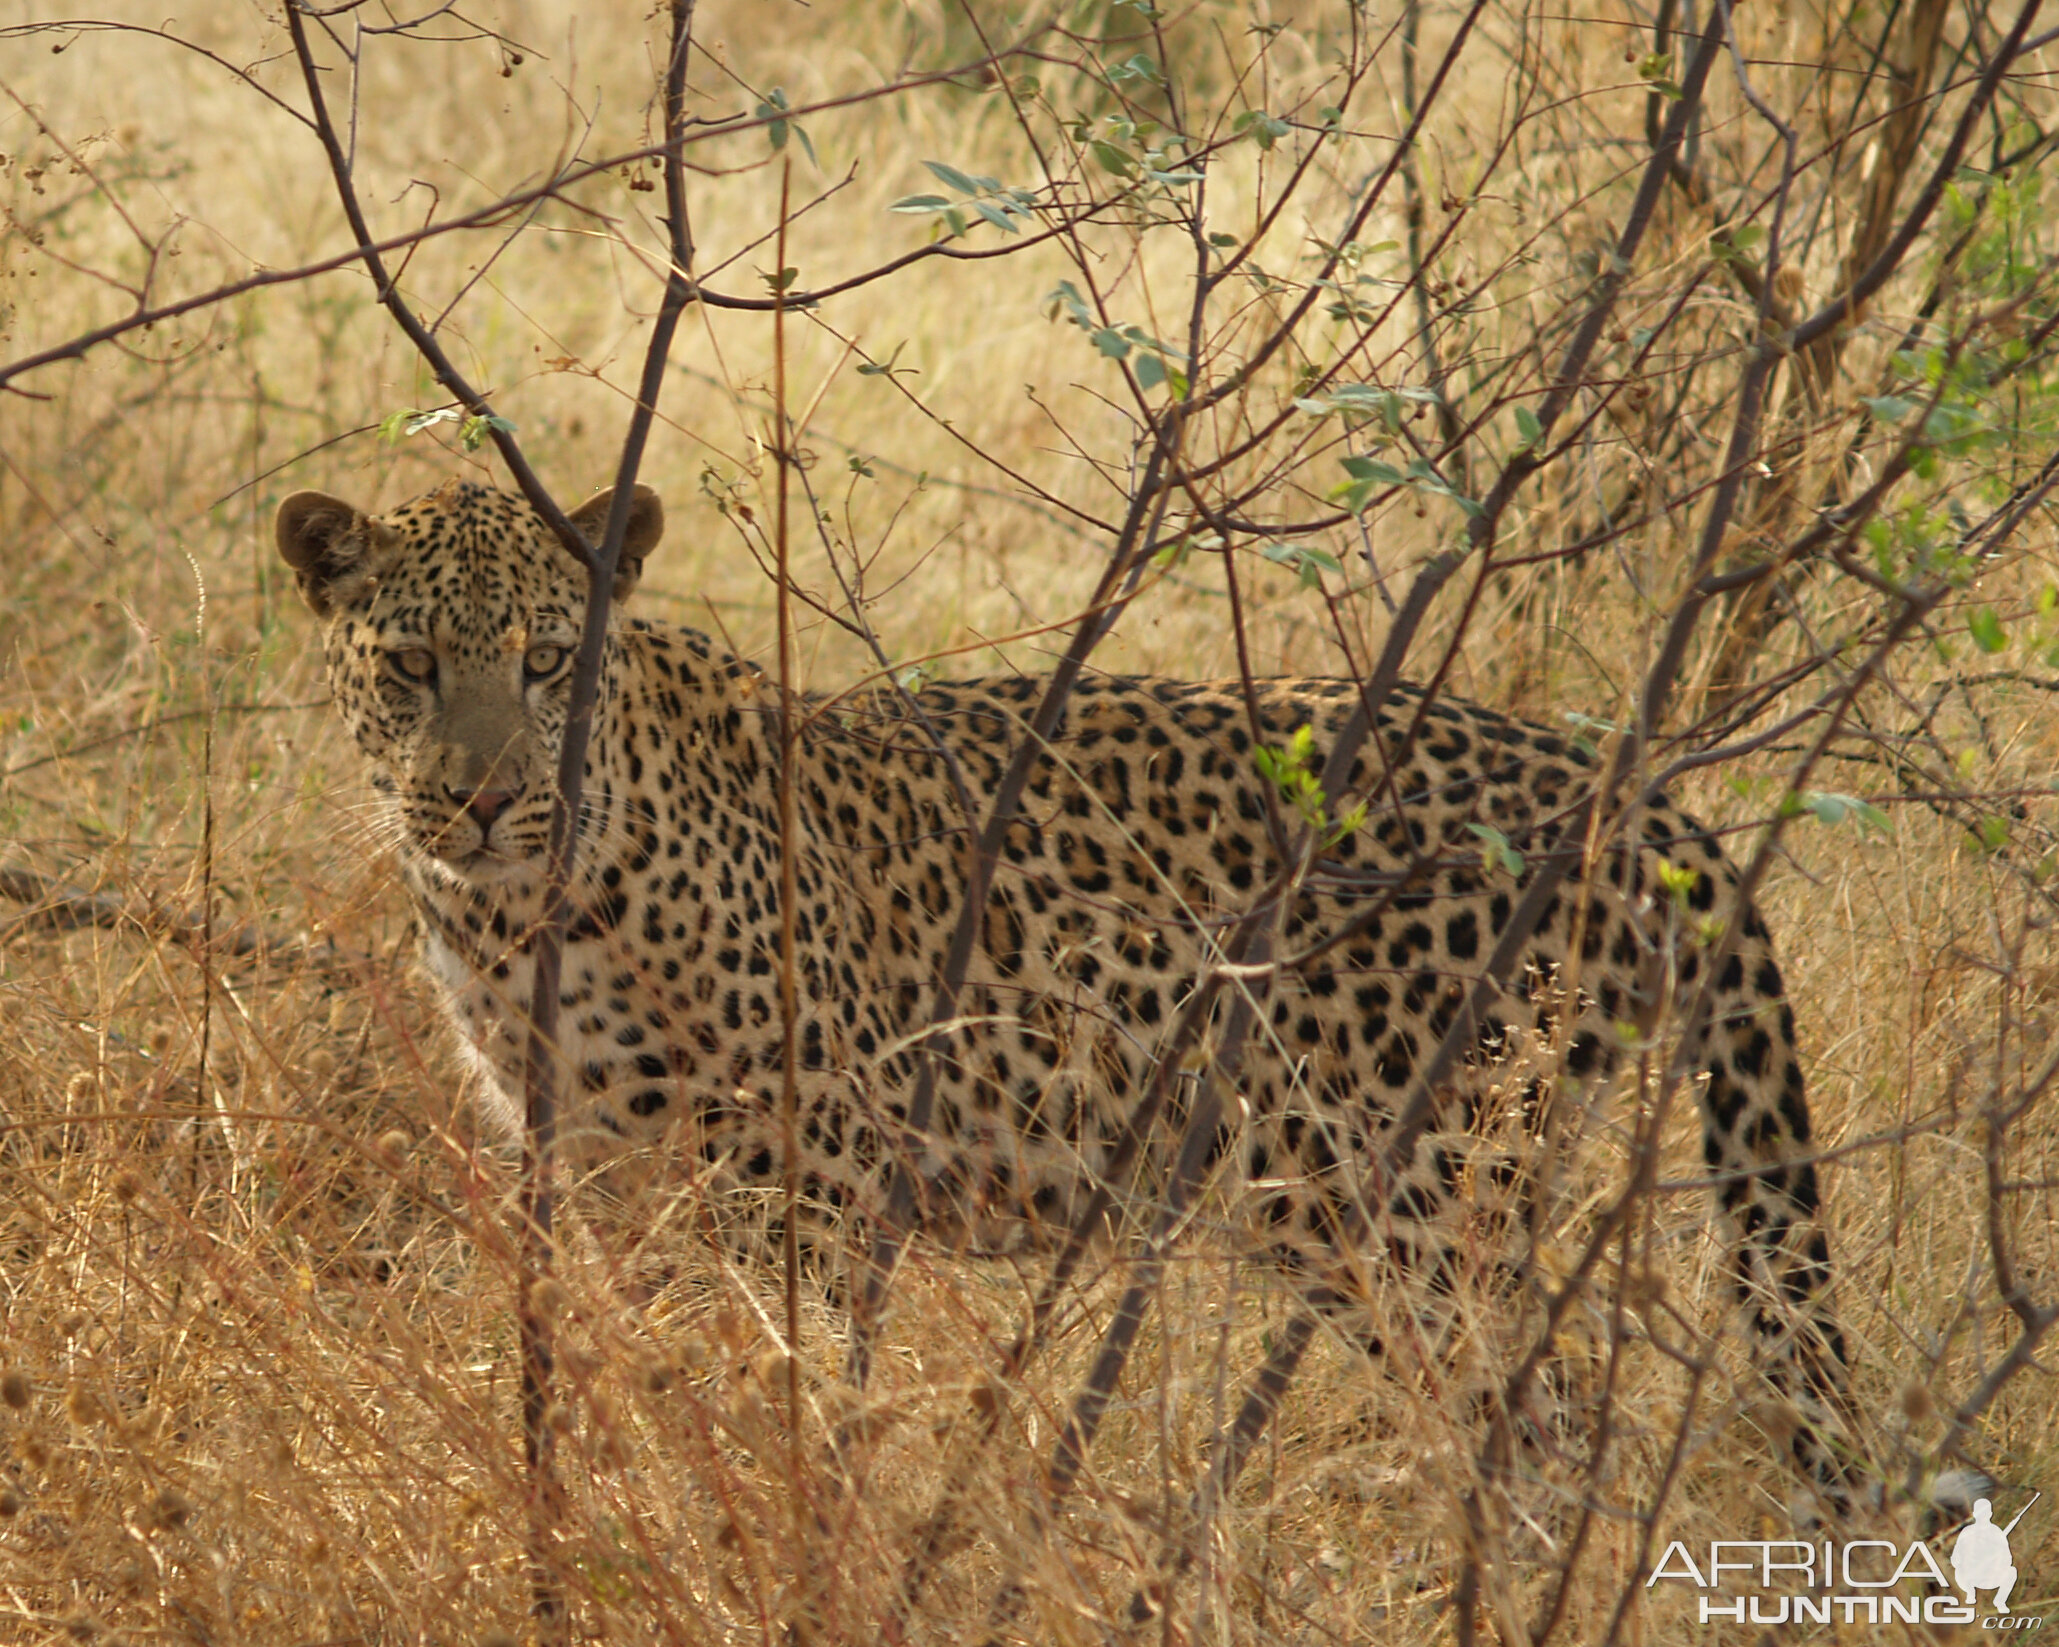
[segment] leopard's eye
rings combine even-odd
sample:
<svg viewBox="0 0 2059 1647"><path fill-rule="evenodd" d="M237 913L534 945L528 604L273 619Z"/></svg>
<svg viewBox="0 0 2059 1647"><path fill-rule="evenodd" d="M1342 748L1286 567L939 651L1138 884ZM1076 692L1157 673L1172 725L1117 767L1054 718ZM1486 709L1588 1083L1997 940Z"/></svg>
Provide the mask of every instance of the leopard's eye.
<svg viewBox="0 0 2059 1647"><path fill-rule="evenodd" d="M557 673L569 657L569 648L551 643L539 643L528 647L524 657L524 676L531 681L543 680Z"/></svg>
<svg viewBox="0 0 2059 1647"><path fill-rule="evenodd" d="M436 680L437 664L434 652L424 647L411 647L389 651L386 656L389 664L402 678L417 684L431 684Z"/></svg>

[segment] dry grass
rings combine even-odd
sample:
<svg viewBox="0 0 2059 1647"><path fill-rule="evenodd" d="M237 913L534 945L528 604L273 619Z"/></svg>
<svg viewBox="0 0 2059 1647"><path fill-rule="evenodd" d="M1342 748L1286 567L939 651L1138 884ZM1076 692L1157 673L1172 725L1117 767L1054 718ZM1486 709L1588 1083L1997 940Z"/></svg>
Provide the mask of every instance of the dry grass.
<svg viewBox="0 0 2059 1647"><path fill-rule="evenodd" d="M269 548L271 509L301 485L389 504L483 461L431 431L388 445L372 426L437 394L352 272L231 301L37 375L0 402L0 525L10 546L0 698L6 861L120 903L134 919L63 933L0 909L0 1640L473 1642L522 1629L527 1604L506 1157L482 1143L435 1025L392 870L362 844L353 753L328 715L309 621ZM2059 985L2047 888L2058 733L2047 693L2007 681L1947 693L1934 725L1966 793L2013 797L2012 843L1998 853L1922 804L1895 805L1891 836L1801 823L1768 884L1826 1146L1844 1153L1827 1177L1867 1450L1897 1473L1917 1462L2015 1336L1989 1262L1982 1108L2046 1055ZM789 1472L777 1274L708 1249L689 1193L652 1210L632 1252L596 1216L549 1299L565 1342L563 1558L581 1631L611 1643L874 1635L944 1469L958 1458L1037 1272L910 1255L849 1491ZM1113 495L1079 453L1120 464L1129 435L1085 339L1040 309L1067 266L1053 252L914 270L797 323L787 366L837 540L865 555L880 633L896 659L1036 667L1100 563L1099 537L1030 500L983 453L1097 513ZM178 223L176 291L333 253L345 242L310 134L210 62L140 35L36 35L3 73L5 355L23 355L120 314L140 245L93 180L113 184L144 237ZM1475 1430L1462 1390L1506 1365L1521 1339L1487 1295L1466 1299L1454 1358L1420 1345L1407 1299L1385 1296L1387 1364L1322 1345L1214 1534L1206 1583L1184 1588L1177 1625L1236 1642L1443 1640ZM1042 1458L1111 1300L1096 1276L972 1473L966 1534L904 1626L909 1640L969 1640L1006 1575L1028 1573L1024 1640L1099 1641L1205 1461L1211 1431L1286 1310L1270 1279L1235 1262L1235 1214L1215 1208L1185 1246L1073 1506L1041 1537L1030 1514ZM1496 14L1424 150L1429 194L1480 192L1445 272L1492 291L1457 347L1483 360L1528 348L1622 208L1645 105L1616 12L1599 21ZM382 234L485 202L539 173L583 120L596 153L643 142L652 56L635 12L509 5L499 24L530 48L511 78L492 43L389 44L366 79L360 190ZM565 496L608 474L654 285L596 219L554 204L534 227L430 242L408 274L426 303L479 276L449 335ZM693 315L644 475L667 496L669 535L640 600L764 655L772 589L733 518L757 493L772 355L762 316ZM1684 508L1605 551L1499 578L1465 626L1454 686L1535 716L1618 714L1654 643L1693 522ZM1645 1232L1665 1290L1644 1293L1643 1331L1693 1356L1724 1340L1700 1389L1659 1539L1781 1537L1789 1484L1758 1424L1765 1397L1734 1338L1686 1137ZM809 119L820 171L796 154L795 189L856 177L794 226L791 259L811 284L920 238L886 203L929 188L928 156L1016 180L1032 174L1000 98L951 86ZM779 85L799 105L971 44L941 10L854 0L829 7L707 6L694 85L720 111ZM1632 1345L1613 1408L1620 1431L1561 1629L1597 1641L1636 1566L1689 1376L1645 1344ZM2010 652L1911 648L1866 714L1905 726L1939 683L2000 668L2046 673L2053 538L2039 518L1963 598L2009 619ZM1151 591L1095 660L1103 668L1221 676L1236 667L1217 574L1199 559ZM723 289L760 293L778 187L757 134L701 152L693 230ZM1535 1496L1498 1501L1486 1617L1511 1640L1548 1594L1574 1471L1548 1469ZM2059 1489L2051 1379L2032 1369L1993 1401L1970 1449L2010 1485ZM2059 1133L2039 1107L2010 1134L2008 1236L2040 1300L2059 1274L2050 1199ZM1252 639L1264 669L1335 670L1329 616L1289 574L1251 562ZM256 10L213 7L192 36L292 100L282 32ZM1771 750L1681 786L1695 811L1743 825L1763 818L1787 756ZM811 1442L848 1413L836 1309L811 1293L803 1347ZM1570 103L1488 187L1474 143L1510 123L1517 63ZM1318 74L1322 6L1276 8L1275 107ZM1834 20L1801 8L1752 21L1761 59L1835 60ZM2036 1613L2059 1581L2059 1520L2035 1511L2017 1537L2021 1610ZM1383 565L1408 569L1455 525L1401 501L1373 521ZM1686 1593L1657 1588L1631 1610L1625 1640L1705 1640ZM1517 531L1540 551L1580 531L1580 487L1542 486ZM1705 249L1710 222L1669 198L1651 287ZM843 683L866 664L855 642L824 622L802 646L815 685ZM1565 1335L1574 1409L1609 1335L1608 1294ZM1837 634L1868 597L1825 579L1798 594L1811 634ZM644 244L651 196L606 177L578 194ZM164 937L165 920L204 917L218 938L250 922L277 941L255 956ZM1240 228L1260 179L1248 146L1219 167L1215 207ZM1115 288L1134 313L1178 295L1178 270L1140 258ZM1865 767L1823 773L1822 787L1874 794L1906 786ZM1305 262L1304 222L1283 222L1265 246L1282 268ZM1838 393L1874 392L1886 320ZM1790 625L1759 660L1764 675L1814 646ZM1380 634L1383 608L1363 590L1344 607L1356 635ZM919 376L858 376L845 338ZM1367 129L1397 129L1390 52ZM1453 603L1418 643L1424 668L1461 626ZM798 558L802 585L833 593L820 542ZM1744 143L1733 91L1705 141ZM1619 419L1605 463L1656 435ZM1832 246L1807 269L1819 296L1833 280Z"/></svg>

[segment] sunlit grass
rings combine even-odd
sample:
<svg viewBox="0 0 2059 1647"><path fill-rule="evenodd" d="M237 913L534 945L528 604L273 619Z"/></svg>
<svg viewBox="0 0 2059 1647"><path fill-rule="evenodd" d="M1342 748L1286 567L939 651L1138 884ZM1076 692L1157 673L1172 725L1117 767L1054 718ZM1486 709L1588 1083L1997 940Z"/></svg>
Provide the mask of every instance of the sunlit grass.
<svg viewBox="0 0 2059 1647"><path fill-rule="evenodd" d="M0 404L0 517L11 551L0 611L4 861L125 906L124 924L58 934L0 907L0 1277L0 1633L267 1642L479 1640L520 1627L527 1598L505 1155L480 1136L412 956L404 899L363 829L354 755L330 716L313 627L269 545L275 503L302 485L391 505L458 469L496 478L442 426L389 444L376 425L441 396L350 270L224 304L42 373ZM876 1634L945 1470L967 1451L1036 1271L911 1254L845 1492L815 1449L849 1410L835 1302L810 1292L803 1346L812 1474L790 1479L776 1275L704 1240L691 1193L641 1209L642 1240L575 1194L561 1294L565 1550L580 1628L611 1642ZM2013 1338L1986 1264L1981 1102L2042 1058L2059 983L2045 913L2009 858L1912 803L1886 838L1800 821L1767 889L1828 1149L1905 1129L1916 1136L1841 1156L1827 1173L1863 1444L1899 1471ZM789 321L788 390L833 539L861 562L889 657L954 673L1045 664L1101 561L1134 431L1088 338L1044 309L1071 267L1053 246L1001 261L927 265ZM10 358L119 316L144 254L175 223L162 289L182 293L346 248L313 138L217 65L140 36L35 38L9 75L0 192L21 226L0 241ZM1218 1527L1198 1592L1228 1640L1442 1640L1476 1423L1452 1366L1505 1367L1513 1347L1491 1297L1470 1298L1456 1357L1415 1354L1408 1298L1383 1295L1385 1366L1325 1339ZM1037 1473L1111 1301L1101 1274L971 1470L964 1531L905 1624L910 1640L969 1640L1005 1577L1029 1573L1025 1640L1099 1641L1205 1463L1209 1436L1286 1315L1275 1279L1234 1262L1236 1214L1215 1206L1187 1245L1131 1366L1076 1506L1037 1536ZM424 245L407 283L430 306L477 279L446 333L563 497L607 483L653 297L654 196L611 174L523 223ZM357 139L358 184L380 234L484 203L537 177L575 136L597 153L645 144L651 58L638 12L504 18L524 62L487 41L375 47ZM639 602L764 656L773 598L738 512L762 514L773 349L768 318L707 309L689 317L646 468L671 523ZM1612 220L1644 102L1619 31L1547 20L1558 92L1580 92L1525 177L1474 206L1450 267L1486 292L1469 334L1481 361L1531 350ZM1652 645L1693 521L1662 516L1633 542L1492 579L1466 629L1453 688L1540 719L1621 713ZM952 86L811 117L792 162L791 261L811 285L920 244L927 225L888 206L932 186L928 157L1033 185L1036 166L993 90ZM2028 684L1952 693L1933 683L1994 668L2049 674L2051 538L2043 521L1968 596L2009 614L2013 651L1989 660L1965 637L1903 662L1899 701L1929 707L1964 784L2015 798L2021 840L2046 827L2058 743L2048 695ZM744 110L775 85L797 106L975 46L941 11L860 5L704 7L695 85L710 115ZM1456 537L1459 517L1401 502L1329 542L1356 581L1337 618L1286 569L1249 558L1250 636L1261 671L1327 672L1385 623L1359 551L1395 578ZM1765 1395L1731 1335L1700 1396L1662 1538L1780 1537L1791 1485L1759 1427ZM1598 1639L1645 1536L1624 1513L1659 1482L1686 1375L1639 1347L1563 1631ZM693 229L711 287L758 297L772 268L779 168L758 133L698 150ZM1220 573L1200 555L1164 575L1094 660L1099 668L1224 677L1237 668ZM1661 1196L1650 1235L1679 1346L1729 1324L1723 1270L1692 1187ZM1488 1611L1506 1630L1544 1604L1565 1522L1564 1471L1503 1517ZM1507 122L1514 46L1498 34L1464 72L1425 156L1431 194L1472 187L1470 145ZM2030 1372L1989 1410L1972 1450L2011 1485L2056 1481L2050 1379ZM218 9L194 37L299 106L284 35L258 13ZM1739 826L1765 818L1786 745L1681 786L1692 811ZM1154 249L1115 284L1128 313L1173 330L1185 267ZM872 666L849 634L811 620L800 649L806 679L827 689ZM1319 75L1318 14L1280 7L1275 93ZM1580 488L1543 487L1516 527L1540 553L1580 531ZM1241 149L1219 167L1216 208L1238 230L1275 179ZM2033 1287L2059 1262L2044 1198L2007 1213ZM2035 1516L2016 1541L2026 1611L2048 1594L2059 1548ZM1696 1640L1690 1601L1659 1591L1637 1616L1643 1640ZM206 913L217 937L252 925L271 943L256 959L163 936ZM2009 1174L2049 1184L2055 1133L2034 1110ZM1673 203L1655 265L1699 255L1710 224ZM1857 597L1824 579L1800 595L1808 622L1828 632ZM1315 222L1289 218L1263 252L1304 275ZM1825 770L1822 785L1872 795L1921 786L1875 771ZM803 588L837 602L822 539L797 554ZM1413 323L1400 310L1383 369L1407 380ZM1449 601L1417 647L1427 668L1460 622ZM1767 55L1812 49L1791 18L1768 27ZM1398 130L1391 69L1365 130ZM1692 1181L1699 1152L1681 1136L1666 1175ZM1305 503L1339 475L1298 476Z"/></svg>

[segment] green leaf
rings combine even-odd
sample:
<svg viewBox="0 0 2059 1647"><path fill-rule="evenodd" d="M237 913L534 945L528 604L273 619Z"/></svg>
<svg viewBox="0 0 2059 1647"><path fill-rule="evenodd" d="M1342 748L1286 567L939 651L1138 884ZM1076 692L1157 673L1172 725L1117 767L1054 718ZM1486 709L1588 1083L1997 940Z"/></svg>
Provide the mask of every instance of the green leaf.
<svg viewBox="0 0 2059 1647"><path fill-rule="evenodd" d="M379 436L389 444L396 444L403 438L439 424L463 422L464 415L455 409L447 407L429 410L403 409L390 414L379 424Z"/></svg>
<svg viewBox="0 0 2059 1647"><path fill-rule="evenodd" d="M1240 135L1249 135L1262 151L1270 151L1280 139L1289 135L1293 129L1290 123L1262 110L1247 110L1237 116L1233 123L1233 131Z"/></svg>
<svg viewBox="0 0 2059 1647"><path fill-rule="evenodd" d="M1139 349L1152 351L1169 358L1185 360L1184 354L1150 335L1134 324L1128 324L1121 328L1124 336Z"/></svg>
<svg viewBox="0 0 2059 1647"><path fill-rule="evenodd" d="M774 87L768 93L766 98L755 105L753 113L756 119L769 122L766 129L771 146L776 150L785 148L789 134L789 122L775 117L784 113L789 108L782 88Z"/></svg>
<svg viewBox="0 0 2059 1647"><path fill-rule="evenodd" d="M1335 555L1310 544L1275 543L1257 545L1259 553L1268 561L1289 567L1296 572L1299 586L1305 589L1319 588L1322 572L1342 573L1342 565Z"/></svg>
<svg viewBox="0 0 2059 1647"><path fill-rule="evenodd" d="M460 428L460 441L466 451L476 451L489 440L494 432L513 434L517 425L495 413L466 418Z"/></svg>
<svg viewBox="0 0 2059 1647"><path fill-rule="evenodd" d="M1130 349L1130 343L1118 329L1106 327L1093 332L1091 340L1097 349L1104 355L1117 360L1125 359Z"/></svg>
<svg viewBox="0 0 2059 1647"><path fill-rule="evenodd" d="M961 194L969 196L978 195L981 191L974 179L944 162L926 159L924 166L944 184Z"/></svg>
<svg viewBox="0 0 2059 1647"><path fill-rule="evenodd" d="M1125 151L1113 144L1101 139L1095 139L1087 146L1096 161L1105 171L1126 180L1135 174L1135 163Z"/></svg>
<svg viewBox="0 0 2059 1647"><path fill-rule="evenodd" d="M1401 485L1406 479L1402 472L1383 462L1363 456L1348 456L1342 459L1342 468L1355 479L1372 482L1378 485Z"/></svg>
<svg viewBox="0 0 2059 1647"><path fill-rule="evenodd" d="M768 122L765 128L771 147L775 150L784 150L790 136L798 137L811 162L820 165L811 143L804 130L790 121L777 117L785 114L791 108L781 87L772 87L754 109L754 118Z"/></svg>
<svg viewBox="0 0 2059 1647"><path fill-rule="evenodd" d="M974 200L973 206L983 219L1007 233L1016 234L1020 232L1019 226L1000 208L985 200Z"/></svg>
<svg viewBox="0 0 2059 1647"><path fill-rule="evenodd" d="M914 373L916 368L898 368L896 363L908 343L905 339L896 345L891 355L883 362L864 362L858 368L858 374L862 376L884 376L891 379L897 370Z"/></svg>
<svg viewBox="0 0 2059 1647"><path fill-rule="evenodd" d="M1069 281L1061 281L1044 300L1048 318L1056 319L1060 310L1064 310L1071 323L1090 331L1096 329L1097 324L1077 288Z"/></svg>
<svg viewBox="0 0 2059 1647"><path fill-rule="evenodd" d="M1969 616L1968 626L1975 643L1982 652L1992 655L2005 650L2009 641L1999 617L1992 607L1982 605Z"/></svg>
<svg viewBox="0 0 2059 1647"><path fill-rule="evenodd" d="M1484 824L1469 822L1467 828L1485 843L1482 853L1483 868L1491 873L1498 867L1513 877L1521 877L1525 866L1524 858L1501 831Z"/></svg>
<svg viewBox="0 0 2059 1647"><path fill-rule="evenodd" d="M1163 358L1154 353L1140 353L1135 363L1134 370L1139 386L1147 391L1157 387L1166 381L1168 374Z"/></svg>
<svg viewBox="0 0 2059 1647"><path fill-rule="evenodd" d="M916 195L902 198L890 204L888 210L892 212L912 214L932 213L948 209L952 203L946 198L933 195Z"/></svg>
<svg viewBox="0 0 2059 1647"><path fill-rule="evenodd" d="M1700 871L1689 865L1675 865L1663 857L1656 859L1656 872L1661 885L1681 910L1687 910L1689 896L1700 877Z"/></svg>
<svg viewBox="0 0 2059 1647"><path fill-rule="evenodd" d="M1537 447L1543 440L1542 426L1535 413L1528 406L1518 405L1514 413L1519 437L1525 449Z"/></svg>
<svg viewBox="0 0 2059 1647"><path fill-rule="evenodd" d="M1674 78L1674 59L1672 54L1655 52L1646 55L1637 66L1638 75L1651 89L1669 100L1678 101L1684 94Z"/></svg>
<svg viewBox="0 0 2059 1647"><path fill-rule="evenodd" d="M1331 553L1311 545L1273 542L1257 546L1263 557L1276 563L1297 566L1314 563L1319 569L1335 572L1342 572L1341 562Z"/></svg>
<svg viewBox="0 0 2059 1647"><path fill-rule="evenodd" d="M1860 402L1877 421L1888 424L1897 423L1917 409L1921 403L1906 397L1890 396L1862 397Z"/></svg>
<svg viewBox="0 0 2059 1647"><path fill-rule="evenodd" d="M1823 824L1833 826L1849 820L1855 821L1863 834L1876 830L1884 836L1892 831L1891 820L1880 808L1858 797L1828 792L1803 791L1785 796L1779 810L1783 817L1792 817L1806 811Z"/></svg>

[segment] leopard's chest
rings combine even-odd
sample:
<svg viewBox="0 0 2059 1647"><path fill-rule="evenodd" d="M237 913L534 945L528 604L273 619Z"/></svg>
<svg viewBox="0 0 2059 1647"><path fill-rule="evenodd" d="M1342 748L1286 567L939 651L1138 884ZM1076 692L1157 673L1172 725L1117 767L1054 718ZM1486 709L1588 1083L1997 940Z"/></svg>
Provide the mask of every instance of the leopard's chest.
<svg viewBox="0 0 2059 1647"><path fill-rule="evenodd" d="M632 1146L687 1137L687 1147L709 1160L757 1158L777 1092L784 1047L776 978L763 960L764 944L725 935L721 921L686 920L649 933L643 911L660 907L661 888L637 883L626 900L599 900L576 914L561 956L554 1068L561 1144L577 1158L599 1160ZM459 1046L478 1079L481 1106L505 1134L515 1135L523 1124L537 963L523 938L535 919L497 910L483 937L416 886L424 927L424 960ZM801 1079L809 1102L848 1107L848 1079L836 1095L825 1088L847 1073L819 1058ZM817 1046L821 1032L802 1025L802 1041ZM515 937L496 942L489 935L503 927Z"/></svg>

